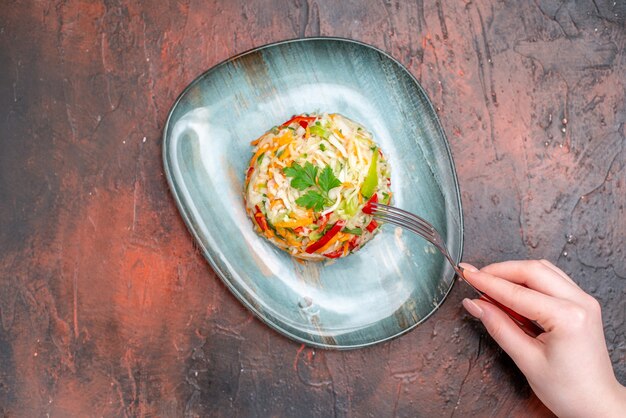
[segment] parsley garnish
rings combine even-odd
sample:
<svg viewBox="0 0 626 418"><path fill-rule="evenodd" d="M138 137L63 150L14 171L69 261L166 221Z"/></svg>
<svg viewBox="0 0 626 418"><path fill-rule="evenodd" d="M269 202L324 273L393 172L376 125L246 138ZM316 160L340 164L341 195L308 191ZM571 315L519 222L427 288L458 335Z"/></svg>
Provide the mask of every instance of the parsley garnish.
<svg viewBox="0 0 626 418"><path fill-rule="evenodd" d="M298 190L303 191L310 188L315 189L307 192L295 201L300 206L320 212L326 206L330 205L332 202L328 195L330 190L341 185L341 181L335 176L330 166L325 166L319 174L319 168L307 161L303 167L296 163L291 166L283 169L285 175L292 178L290 185Z"/></svg>
<svg viewBox="0 0 626 418"><path fill-rule="evenodd" d="M304 190L309 187L312 187L316 185L316 181L318 170L319 169L308 161L303 167L296 163L294 163L291 167L287 167L283 169L284 174L288 177L292 177L291 186L299 190Z"/></svg>
<svg viewBox="0 0 626 418"><path fill-rule="evenodd" d="M318 212L322 211L323 207L327 203L328 199L323 195L318 192L314 191L309 191L297 199L296 198L296 203L300 206L312 209Z"/></svg>
<svg viewBox="0 0 626 418"><path fill-rule="evenodd" d="M318 183L320 187L323 191L328 192L332 189L341 185L341 181L335 176L330 166L327 165L322 171L318 179Z"/></svg>

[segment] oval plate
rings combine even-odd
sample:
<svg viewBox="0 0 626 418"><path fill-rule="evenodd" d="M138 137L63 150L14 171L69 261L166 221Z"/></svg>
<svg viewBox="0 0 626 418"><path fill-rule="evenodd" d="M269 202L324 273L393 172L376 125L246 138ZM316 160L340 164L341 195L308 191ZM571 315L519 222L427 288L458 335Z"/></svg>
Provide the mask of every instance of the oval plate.
<svg viewBox="0 0 626 418"><path fill-rule="evenodd" d="M453 285L455 273L435 248L419 237L389 225L360 251L344 259L326 263L300 263L255 234L244 210L242 186L251 151L250 141L296 114L312 112L340 113L366 126L387 155L391 165L394 204L428 219L446 239L453 258L459 262L462 249L462 212L456 175L447 141L430 101L418 82L402 65L380 50L355 41L333 38L309 38L268 45L234 57L203 73L185 89L171 109L164 131L163 146L164 166L168 181L182 216L210 264L234 295L266 324L290 338L312 346L343 349L367 346L393 338L413 328L432 314L443 301Z"/></svg>

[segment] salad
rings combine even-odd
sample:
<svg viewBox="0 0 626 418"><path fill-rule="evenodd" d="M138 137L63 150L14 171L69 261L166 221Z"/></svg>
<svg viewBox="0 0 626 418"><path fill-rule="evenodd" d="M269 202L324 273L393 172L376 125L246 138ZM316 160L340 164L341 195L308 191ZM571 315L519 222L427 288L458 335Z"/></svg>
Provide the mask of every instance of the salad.
<svg viewBox="0 0 626 418"><path fill-rule="evenodd" d="M373 238L379 230L379 225L368 212L367 205L373 202L389 203L392 196L390 188L390 168L384 154L371 135L363 126L339 114L301 114L270 130L252 142L253 154L246 173L244 196L246 212L253 222L256 231L278 247L297 258L312 260L320 260L344 257L356 251Z"/></svg>

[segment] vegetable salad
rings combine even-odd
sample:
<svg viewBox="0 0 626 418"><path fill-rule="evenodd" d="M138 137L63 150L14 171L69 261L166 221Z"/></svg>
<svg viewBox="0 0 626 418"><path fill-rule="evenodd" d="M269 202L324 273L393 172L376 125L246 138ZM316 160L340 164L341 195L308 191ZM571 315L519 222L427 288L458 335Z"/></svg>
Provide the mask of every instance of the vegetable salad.
<svg viewBox="0 0 626 418"><path fill-rule="evenodd" d="M344 257L357 250L374 237L380 227L368 212L368 204L374 202L389 203L392 196L390 189L390 168L384 154L373 140L372 135L361 125L339 114L304 114L296 116L279 126L273 128L250 144L255 148L246 174L245 189L245 207L258 232L274 244L297 258L316 260Z"/></svg>

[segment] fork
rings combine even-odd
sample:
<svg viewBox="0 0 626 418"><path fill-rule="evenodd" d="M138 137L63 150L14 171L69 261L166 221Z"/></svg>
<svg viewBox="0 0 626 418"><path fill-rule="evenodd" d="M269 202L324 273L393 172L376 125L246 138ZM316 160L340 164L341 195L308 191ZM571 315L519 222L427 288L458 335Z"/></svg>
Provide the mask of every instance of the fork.
<svg viewBox="0 0 626 418"><path fill-rule="evenodd" d="M481 299L485 300L495 305L503 311L525 332L529 335L535 337L545 331L538 323L523 316L492 298L475 287L464 278L463 269L452 258L448 250L445 242L434 226L424 219L407 211L391 206L375 202L370 202L363 211L372 215L378 220L399 226L419 235L434 245L444 256L452 266L457 275L479 295Z"/></svg>

